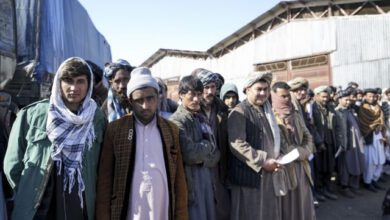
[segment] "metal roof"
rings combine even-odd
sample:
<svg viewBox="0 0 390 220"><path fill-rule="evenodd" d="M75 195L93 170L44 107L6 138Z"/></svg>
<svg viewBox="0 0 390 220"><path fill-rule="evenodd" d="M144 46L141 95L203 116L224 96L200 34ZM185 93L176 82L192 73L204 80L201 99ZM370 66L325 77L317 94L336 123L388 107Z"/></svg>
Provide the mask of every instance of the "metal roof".
<svg viewBox="0 0 390 220"><path fill-rule="evenodd" d="M207 53L207 52L200 51L180 50L170 49L166 49L160 48L160 49L156 51L156 52L140 65L141 66L145 66L150 67L152 66L164 57L168 55L168 56L187 57L195 58L199 59L200 58L205 59L209 56Z"/></svg>
<svg viewBox="0 0 390 220"><path fill-rule="evenodd" d="M356 15L367 5L373 7L377 12L372 13L382 14L386 13L376 4L380 3L388 6L390 1L378 0L303 0L299 0L297 1L282 1L266 12L256 18L235 32L214 45L204 52L198 51L164 49L160 49L140 65L151 67L165 56L167 55L174 56L188 57L192 56L196 58L219 57L229 52L255 38L270 31L279 25L297 19L317 19L325 17L338 16L351 16ZM345 10L344 5L354 5Z"/></svg>

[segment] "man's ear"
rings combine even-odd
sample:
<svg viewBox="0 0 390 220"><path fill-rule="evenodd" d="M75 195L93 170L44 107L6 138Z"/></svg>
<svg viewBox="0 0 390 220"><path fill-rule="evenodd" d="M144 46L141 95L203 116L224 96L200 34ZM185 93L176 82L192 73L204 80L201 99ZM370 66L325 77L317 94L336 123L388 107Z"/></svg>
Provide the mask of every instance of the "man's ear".
<svg viewBox="0 0 390 220"><path fill-rule="evenodd" d="M183 98L185 94L183 94L179 93L179 100L183 100Z"/></svg>

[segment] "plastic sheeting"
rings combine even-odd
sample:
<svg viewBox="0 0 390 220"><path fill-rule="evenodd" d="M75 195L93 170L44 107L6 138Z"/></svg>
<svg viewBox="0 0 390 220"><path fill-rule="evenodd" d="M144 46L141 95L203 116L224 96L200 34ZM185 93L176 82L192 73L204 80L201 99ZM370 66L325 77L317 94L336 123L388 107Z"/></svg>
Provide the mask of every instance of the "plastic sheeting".
<svg viewBox="0 0 390 220"><path fill-rule="evenodd" d="M14 12L13 5L11 0L0 0L0 55L7 56L5 57L15 58L15 44L14 19L15 17Z"/></svg>
<svg viewBox="0 0 390 220"><path fill-rule="evenodd" d="M111 62L111 52L110 47L103 35L101 35L95 27L87 12L77 0L15 0L16 13L17 33L17 44L18 62L36 60L38 64L35 69L34 76L39 82L45 73L54 73L61 63L70 56L77 56L92 61L102 68L106 62Z"/></svg>

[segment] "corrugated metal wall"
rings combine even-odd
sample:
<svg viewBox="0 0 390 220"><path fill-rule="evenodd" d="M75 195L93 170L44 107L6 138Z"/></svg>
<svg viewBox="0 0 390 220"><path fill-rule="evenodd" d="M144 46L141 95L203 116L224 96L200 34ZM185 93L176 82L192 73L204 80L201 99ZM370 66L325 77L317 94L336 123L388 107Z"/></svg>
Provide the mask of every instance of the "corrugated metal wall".
<svg viewBox="0 0 390 220"><path fill-rule="evenodd" d="M194 59L186 57L165 56L165 57L161 59L161 60L151 67L152 74L163 79L171 78L173 77L189 75L194 69L199 68L209 68L208 62L209 64L210 62L203 59Z"/></svg>
<svg viewBox="0 0 390 220"><path fill-rule="evenodd" d="M362 88L373 87L389 88L390 84L390 15L370 15L368 16L358 16L347 18L334 18L336 26L337 46L337 50L331 54L331 61L333 76L333 84L345 87L349 81L356 81Z"/></svg>
<svg viewBox="0 0 390 220"><path fill-rule="evenodd" d="M188 74L197 67L203 67L223 74L225 81L236 83L239 89L244 82L246 75L253 70L255 64L267 63L323 54L330 54L330 77L333 85L345 87L349 81L355 81L363 87L390 87L390 14L383 15L373 15L323 18L319 19L296 20L286 24L281 25L268 33L264 34L217 59L197 60L188 58L166 57L152 67L152 71L163 78Z"/></svg>
<svg viewBox="0 0 390 220"><path fill-rule="evenodd" d="M315 55L327 53L336 50L335 31L335 26L333 20L323 19L314 20L310 19L311 20L296 20L278 27L266 34L261 35L259 38L255 39L255 63L265 63L283 60L287 60L297 58Z"/></svg>

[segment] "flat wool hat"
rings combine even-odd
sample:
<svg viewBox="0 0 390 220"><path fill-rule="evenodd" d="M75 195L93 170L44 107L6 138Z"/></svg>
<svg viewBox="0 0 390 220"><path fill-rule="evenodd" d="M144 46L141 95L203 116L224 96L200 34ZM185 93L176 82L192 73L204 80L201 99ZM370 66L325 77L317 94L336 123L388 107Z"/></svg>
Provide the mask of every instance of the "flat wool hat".
<svg viewBox="0 0 390 220"><path fill-rule="evenodd" d="M290 90L293 91L294 91L300 88L307 88L309 87L309 83L308 80L302 77L297 77L287 82L290 87Z"/></svg>
<svg viewBox="0 0 390 220"><path fill-rule="evenodd" d="M150 70L146 67L139 67L135 69L131 72L131 76L130 80L127 85L127 96L130 97L131 93L136 90L141 88L150 87L155 88L158 92L159 90L159 86L157 81L152 75Z"/></svg>
<svg viewBox="0 0 390 220"><path fill-rule="evenodd" d="M262 80L266 81L269 85L270 85L272 81L272 77L273 77L271 72L253 72L249 73L245 82L243 86L243 92L245 93L247 92L245 92L248 87L250 87L257 82L261 81Z"/></svg>
<svg viewBox="0 0 390 220"><path fill-rule="evenodd" d="M327 91L328 86L322 85L324 86L320 86L314 89L314 94L316 95L322 92L327 92L328 94L328 89Z"/></svg>

